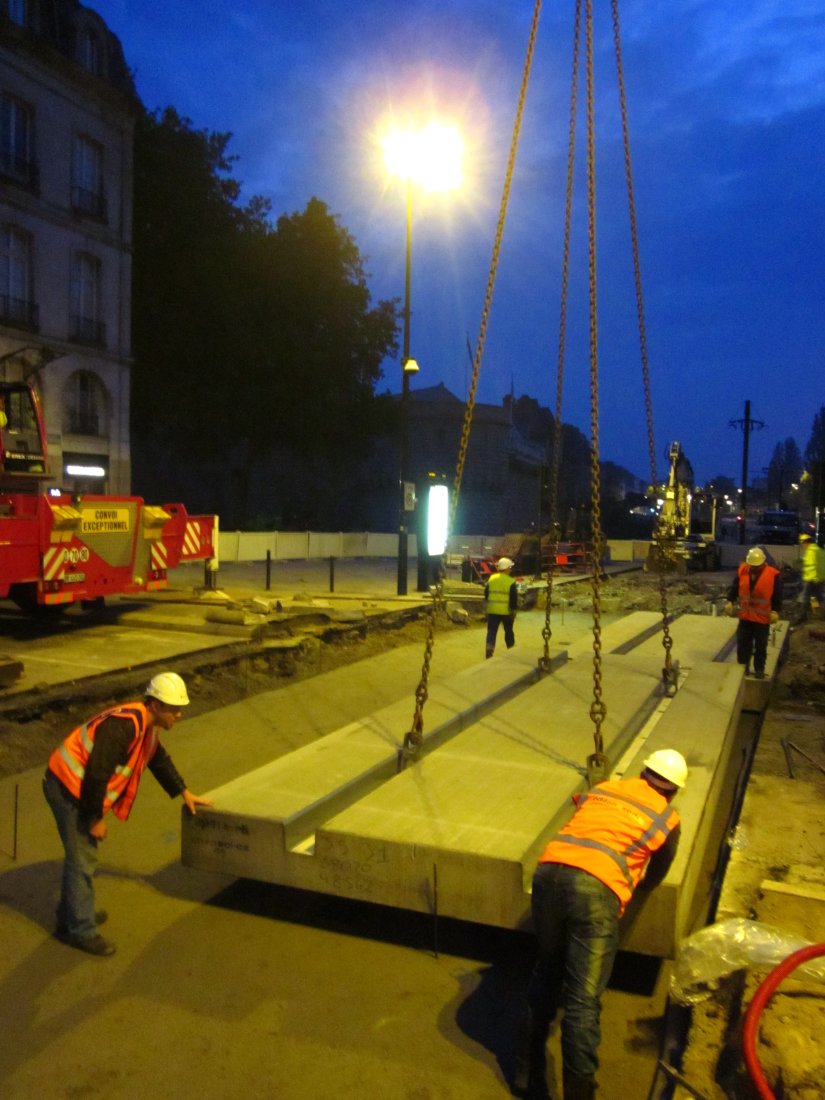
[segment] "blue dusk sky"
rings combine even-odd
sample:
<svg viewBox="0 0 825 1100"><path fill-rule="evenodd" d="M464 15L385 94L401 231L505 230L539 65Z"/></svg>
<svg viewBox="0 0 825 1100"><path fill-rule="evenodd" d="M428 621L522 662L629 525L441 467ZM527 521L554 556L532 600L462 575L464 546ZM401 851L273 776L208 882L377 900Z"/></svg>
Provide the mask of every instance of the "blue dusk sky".
<svg viewBox="0 0 825 1100"><path fill-rule="evenodd" d="M814 417L825 402L825 2L819 0L623 0L620 15L658 465L662 474L669 440L680 440L700 482L720 474L741 477L743 433L729 423L743 417L745 400L765 427L750 436L750 479L761 475L777 443L793 436L804 452ZM470 379L467 340L475 348L533 6L530 0L99 0L91 5L119 37L146 108L172 106L200 129L228 132L245 199L257 193L271 200L273 217L302 210L313 195L324 201L359 245L374 299L403 298L405 233L404 195L385 173L379 139L388 123L426 122L433 113L458 125L465 138L465 181L458 193L413 196L411 353L422 368L412 388L441 383L464 399ZM555 400L574 4L569 1L543 4L477 399L498 404L511 389L553 409ZM594 4L595 98L601 456L648 478L649 465L610 3ZM584 86L581 79L563 418L590 435ZM400 389L400 361L387 360L379 391Z"/></svg>

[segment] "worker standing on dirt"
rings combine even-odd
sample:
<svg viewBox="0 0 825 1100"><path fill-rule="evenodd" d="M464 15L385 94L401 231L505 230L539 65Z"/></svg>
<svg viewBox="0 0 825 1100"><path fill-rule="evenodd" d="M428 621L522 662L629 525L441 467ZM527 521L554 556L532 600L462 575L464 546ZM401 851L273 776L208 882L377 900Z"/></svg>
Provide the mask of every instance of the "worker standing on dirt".
<svg viewBox="0 0 825 1100"><path fill-rule="evenodd" d="M803 585L800 597L802 606L801 621L807 619L809 610L818 611L823 601L823 581L825 581L825 550L818 546L809 533L801 533L799 537L801 556L801 574Z"/></svg>
<svg viewBox="0 0 825 1100"><path fill-rule="evenodd" d="M753 658L753 676L758 679L764 679L770 626L778 621L782 607L783 587L781 574L774 566L767 564L765 552L760 546L749 548L744 562L738 567L737 574L728 591L725 609L729 615L734 614L734 604L738 601L737 662L746 667L746 674L750 674L750 663Z"/></svg>
<svg viewBox="0 0 825 1100"><path fill-rule="evenodd" d="M642 879L646 887L660 883L675 855L681 820L669 804L688 779L685 757L673 749L660 749L648 756L639 778L605 780L581 797L570 821L545 848L532 881L532 919L538 942L538 957L528 991L528 1009L519 1040L515 1087L530 1096L547 1096L546 1045L550 1027L560 1007L564 1009L561 1030L564 1100L591 1100L595 1096L600 1036L601 997L608 983L618 948L620 919Z"/></svg>
<svg viewBox="0 0 825 1100"><path fill-rule="evenodd" d="M487 625L486 642L486 659L493 656L499 627L503 626L506 648L511 648L515 645L514 626L518 595L515 579L509 576L514 564L510 558L502 556L497 563L497 572L491 575L485 587Z"/></svg>
<svg viewBox="0 0 825 1100"><path fill-rule="evenodd" d="M110 810L124 822L131 812L144 768L148 767L170 797L181 795L189 812L194 814L198 805L211 805L210 801L191 793L159 740L160 730L171 731L189 700L184 680L174 672L164 672L153 677L146 689L144 702L129 702L102 712L75 729L50 756L43 782L44 794L52 810L65 851L65 857L55 936L61 941L94 956L110 956L116 947L96 931L108 915L102 910L95 911L93 878L98 864L98 844L107 837L106 813Z"/></svg>

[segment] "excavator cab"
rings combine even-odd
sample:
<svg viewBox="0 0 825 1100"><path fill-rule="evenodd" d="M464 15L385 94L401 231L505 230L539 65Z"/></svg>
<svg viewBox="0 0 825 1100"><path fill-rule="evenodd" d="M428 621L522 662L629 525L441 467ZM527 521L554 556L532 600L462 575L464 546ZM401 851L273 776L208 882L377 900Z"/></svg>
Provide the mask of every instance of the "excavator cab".
<svg viewBox="0 0 825 1100"><path fill-rule="evenodd" d="M0 489L24 488L26 482L40 482L48 477L47 469L44 425L38 397L33 388L24 382L15 383L0 381Z"/></svg>

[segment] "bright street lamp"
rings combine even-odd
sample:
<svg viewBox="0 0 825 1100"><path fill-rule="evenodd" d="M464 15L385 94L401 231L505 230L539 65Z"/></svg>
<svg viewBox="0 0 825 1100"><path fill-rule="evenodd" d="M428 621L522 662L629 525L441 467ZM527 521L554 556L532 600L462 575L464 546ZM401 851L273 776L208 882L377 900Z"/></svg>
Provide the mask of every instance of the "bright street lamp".
<svg viewBox="0 0 825 1100"><path fill-rule="evenodd" d="M382 141L387 171L403 183L406 203L405 285L403 319L402 380L401 410L402 430L400 461L400 497L397 594L406 596L408 580L408 520L415 507L414 493L407 492L409 457L409 396L410 376L419 369L415 360L410 357L410 314L412 203L412 187L416 186L427 192L452 190L461 184L461 162L463 143L455 127L432 122L422 129L401 129L390 132Z"/></svg>

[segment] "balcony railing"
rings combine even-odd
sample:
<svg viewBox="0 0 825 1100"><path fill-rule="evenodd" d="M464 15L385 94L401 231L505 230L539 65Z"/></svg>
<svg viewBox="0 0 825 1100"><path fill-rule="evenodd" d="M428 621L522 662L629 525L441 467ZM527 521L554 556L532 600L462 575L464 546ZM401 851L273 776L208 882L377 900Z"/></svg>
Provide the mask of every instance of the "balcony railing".
<svg viewBox="0 0 825 1100"><path fill-rule="evenodd" d="M39 324L38 305L29 299L21 299L5 295L0 295L0 323L7 325L33 331L37 331Z"/></svg>
<svg viewBox="0 0 825 1100"><path fill-rule="evenodd" d="M70 319L69 330L69 339L73 341L101 347L105 346L106 340L106 327L104 322L91 318L72 315Z"/></svg>
<svg viewBox="0 0 825 1100"><path fill-rule="evenodd" d="M95 191L73 184L71 196L72 208L76 212L101 221L107 220L107 205L105 196L100 192Z"/></svg>

